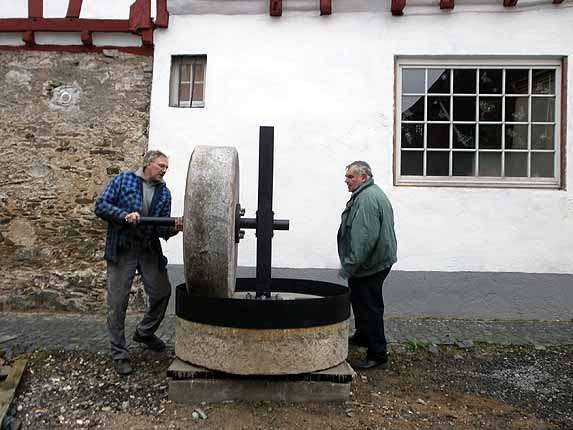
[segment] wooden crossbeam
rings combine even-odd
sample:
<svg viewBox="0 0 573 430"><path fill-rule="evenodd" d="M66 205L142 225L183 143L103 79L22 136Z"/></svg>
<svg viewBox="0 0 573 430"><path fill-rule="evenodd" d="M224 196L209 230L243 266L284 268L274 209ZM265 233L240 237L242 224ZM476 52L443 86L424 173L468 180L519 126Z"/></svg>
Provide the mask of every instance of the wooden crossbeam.
<svg viewBox="0 0 573 430"><path fill-rule="evenodd" d="M455 0L440 0L440 9L454 9L454 6Z"/></svg>
<svg viewBox="0 0 573 430"><path fill-rule="evenodd" d="M151 19L151 0L137 0L130 6L129 25L129 30L134 33L138 33L144 30L151 29L153 28L153 23Z"/></svg>
<svg viewBox="0 0 573 430"><path fill-rule="evenodd" d="M391 0L391 11L392 15L396 16L400 16L403 15L403 11L405 7L406 3L406 0Z"/></svg>
<svg viewBox="0 0 573 430"><path fill-rule="evenodd" d="M332 1L330 0L320 0L320 15L331 15L332 11Z"/></svg>
<svg viewBox="0 0 573 430"><path fill-rule="evenodd" d="M282 16L282 0L270 0L269 5L269 12L270 16L279 17L277 16Z"/></svg>
<svg viewBox="0 0 573 430"><path fill-rule="evenodd" d="M22 34L22 39L25 43L27 46L35 45L35 35L33 31L23 31Z"/></svg>
<svg viewBox="0 0 573 430"><path fill-rule="evenodd" d="M53 18L41 18L37 19L15 18L13 19L0 19L0 32L17 32L32 31L55 32L80 32L84 31L97 32L129 32L129 20L97 19Z"/></svg>
<svg viewBox="0 0 573 430"><path fill-rule="evenodd" d="M157 0L156 5L156 13L155 26L161 28L167 28L169 23L169 13L167 9L167 0Z"/></svg>
<svg viewBox="0 0 573 430"><path fill-rule="evenodd" d="M506 7L513 7L517 5L518 0L503 0L503 6Z"/></svg>
<svg viewBox="0 0 573 430"><path fill-rule="evenodd" d="M31 18L42 18L43 16L43 0L28 0L28 16Z"/></svg>
<svg viewBox="0 0 573 430"><path fill-rule="evenodd" d="M81 32L81 40L84 46L93 46L93 42L92 33L89 31L85 31L85 30Z"/></svg>
<svg viewBox="0 0 573 430"><path fill-rule="evenodd" d="M82 0L69 0L68 8L67 10L66 17L69 18L79 18L80 16L81 8L82 4Z"/></svg>
<svg viewBox="0 0 573 430"><path fill-rule="evenodd" d="M553 4L561 4L563 1L564 0L553 0Z"/></svg>

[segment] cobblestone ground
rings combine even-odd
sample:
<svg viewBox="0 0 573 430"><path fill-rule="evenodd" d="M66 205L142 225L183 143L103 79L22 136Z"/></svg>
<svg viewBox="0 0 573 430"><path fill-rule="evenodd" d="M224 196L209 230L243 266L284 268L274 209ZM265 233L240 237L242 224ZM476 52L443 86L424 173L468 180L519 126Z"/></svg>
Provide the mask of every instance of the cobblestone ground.
<svg viewBox="0 0 573 430"><path fill-rule="evenodd" d="M390 319L385 322L389 344L414 342L440 345L455 344L462 342L476 342L494 344L547 346L573 344L573 321L554 322L536 321L488 321L421 319ZM8 357L39 350L77 350L95 352L109 350L105 317L90 315L64 315L25 313L2 313L0 317L0 349L4 351ZM175 315L168 315L159 330L158 335L167 342L168 347L173 348L175 319ZM130 339L141 316L137 314L129 315L126 320L126 336Z"/></svg>

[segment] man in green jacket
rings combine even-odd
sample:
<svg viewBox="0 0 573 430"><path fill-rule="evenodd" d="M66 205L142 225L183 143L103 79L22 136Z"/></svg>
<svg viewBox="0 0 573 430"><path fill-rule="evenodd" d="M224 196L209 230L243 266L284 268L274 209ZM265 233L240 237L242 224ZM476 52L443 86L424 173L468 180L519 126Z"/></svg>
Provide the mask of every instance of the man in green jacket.
<svg viewBox="0 0 573 430"><path fill-rule="evenodd" d="M397 245L394 227L393 209L385 193L374 183L371 169L368 163L361 161L354 161L346 167L346 184L352 195L342 214L337 239L342 276L347 277L355 320L356 333L348 340L354 344L368 347L366 359L354 366L363 369L387 366L387 342L385 337L383 320L384 306L382 291L383 284L397 258Z"/></svg>

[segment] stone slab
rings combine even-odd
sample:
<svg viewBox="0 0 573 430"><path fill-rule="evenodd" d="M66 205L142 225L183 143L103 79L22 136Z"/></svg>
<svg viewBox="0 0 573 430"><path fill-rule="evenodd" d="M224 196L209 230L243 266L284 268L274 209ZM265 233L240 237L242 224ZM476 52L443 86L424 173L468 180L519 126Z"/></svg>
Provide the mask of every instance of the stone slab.
<svg viewBox="0 0 573 430"><path fill-rule="evenodd" d="M282 329L251 329L224 327L192 322L176 316L175 343L175 353L178 358L186 362L213 370L240 375L288 375L312 372L332 367L344 361L348 354L348 342L349 320L333 324L306 328Z"/></svg>
<svg viewBox="0 0 573 430"><path fill-rule="evenodd" d="M233 400L252 401L297 402L345 401L349 398L352 379L355 373L346 361L332 368L302 375L288 375L280 377L256 376L243 376L231 375L213 371L186 363L176 358L168 370L169 394L169 399L178 403L220 402Z"/></svg>

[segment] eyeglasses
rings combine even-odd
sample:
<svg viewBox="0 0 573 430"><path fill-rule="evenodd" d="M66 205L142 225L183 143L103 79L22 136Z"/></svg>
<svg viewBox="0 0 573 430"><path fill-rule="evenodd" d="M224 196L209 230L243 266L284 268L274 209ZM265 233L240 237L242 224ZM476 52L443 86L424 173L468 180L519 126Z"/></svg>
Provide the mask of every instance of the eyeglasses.
<svg viewBox="0 0 573 430"><path fill-rule="evenodd" d="M154 161L152 163L159 167L162 170L168 170L168 165L167 165L163 163L158 163Z"/></svg>

